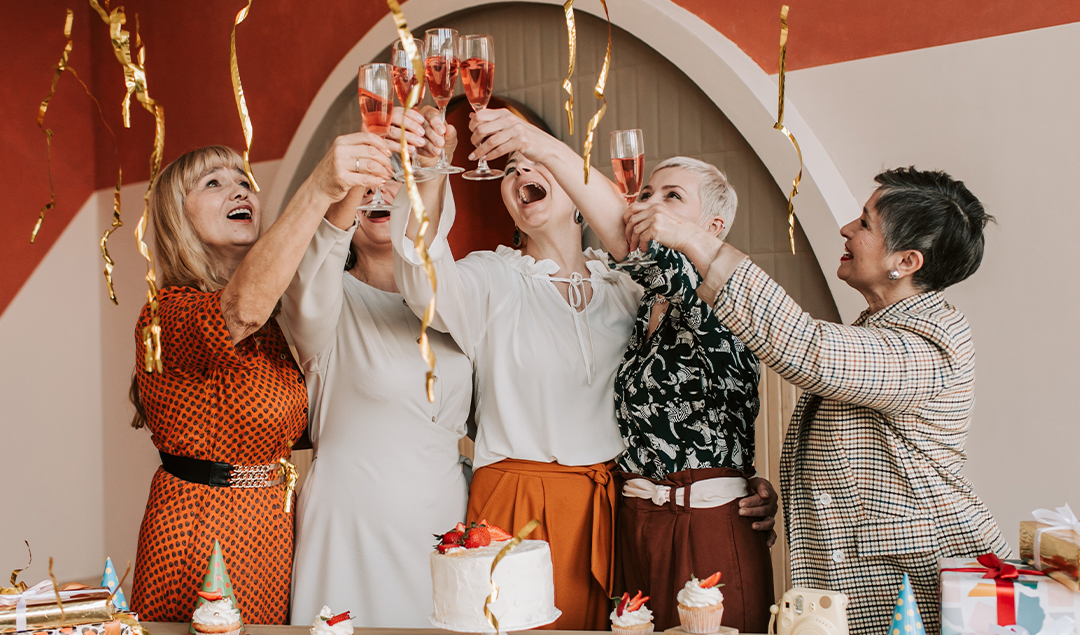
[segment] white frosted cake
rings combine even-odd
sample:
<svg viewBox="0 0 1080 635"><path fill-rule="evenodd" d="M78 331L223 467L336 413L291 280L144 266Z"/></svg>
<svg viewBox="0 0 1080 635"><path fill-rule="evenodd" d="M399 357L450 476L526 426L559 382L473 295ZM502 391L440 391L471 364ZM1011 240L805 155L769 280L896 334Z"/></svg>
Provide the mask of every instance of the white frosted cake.
<svg viewBox="0 0 1080 635"><path fill-rule="evenodd" d="M435 626L455 631L481 633L494 631L484 614L484 603L491 591L491 567L494 559L508 541L497 541L478 548L452 548L443 553L433 552L430 557L433 585L434 615L429 619ZM546 541L524 540L501 560L495 571L494 580L499 588L498 597L489 606L499 623L500 631L522 630L550 623L561 614L554 606L553 570L549 545Z"/></svg>

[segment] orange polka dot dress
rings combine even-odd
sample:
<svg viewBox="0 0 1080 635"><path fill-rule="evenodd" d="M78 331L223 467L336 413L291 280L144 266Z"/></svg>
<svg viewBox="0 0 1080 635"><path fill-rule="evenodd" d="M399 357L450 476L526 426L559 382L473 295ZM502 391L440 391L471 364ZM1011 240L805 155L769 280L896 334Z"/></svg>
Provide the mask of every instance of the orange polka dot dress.
<svg viewBox="0 0 1080 635"><path fill-rule="evenodd" d="M234 347L220 307L221 292L209 293L186 287L170 287L159 291L164 373L145 373L141 329L149 323L149 307L144 307L136 329L136 376L154 446L169 454L236 465L266 465L287 455L287 444L299 438L306 425L307 397L304 380L274 319ZM243 620L247 624L284 624L287 617L293 548L293 513L282 512L285 485L246 489L210 486L183 481L159 467L152 480L148 502L140 530L131 606L146 621L188 622L215 540L219 540Z"/></svg>

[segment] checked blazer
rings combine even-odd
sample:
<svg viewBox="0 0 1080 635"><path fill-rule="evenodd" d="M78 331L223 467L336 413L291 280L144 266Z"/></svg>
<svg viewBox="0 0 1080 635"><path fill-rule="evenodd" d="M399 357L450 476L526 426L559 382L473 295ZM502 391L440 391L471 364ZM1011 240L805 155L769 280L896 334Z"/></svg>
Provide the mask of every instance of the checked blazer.
<svg viewBox="0 0 1080 635"><path fill-rule="evenodd" d="M937 563L940 557L971 557L992 551L1003 558L1011 554L992 516L960 472L966 459L964 447L974 402L974 350L966 318L937 292L915 294L871 315L867 309L851 327L815 320L801 309L769 276L746 258L716 297L715 309L720 320L766 364L804 392L791 418L781 457L781 486L794 585L840 591L849 595L849 627L855 635L886 633L904 572L909 573L928 634L938 630L940 604Z"/></svg>

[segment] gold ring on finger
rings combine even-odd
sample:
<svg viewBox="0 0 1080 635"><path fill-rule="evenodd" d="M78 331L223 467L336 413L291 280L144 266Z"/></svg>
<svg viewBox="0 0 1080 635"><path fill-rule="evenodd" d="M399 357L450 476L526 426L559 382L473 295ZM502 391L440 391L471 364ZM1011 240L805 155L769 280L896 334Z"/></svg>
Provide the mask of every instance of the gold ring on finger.
<svg viewBox="0 0 1080 635"><path fill-rule="evenodd" d="M356 158L355 163L355 172L358 173L361 171L359 158Z"/></svg>

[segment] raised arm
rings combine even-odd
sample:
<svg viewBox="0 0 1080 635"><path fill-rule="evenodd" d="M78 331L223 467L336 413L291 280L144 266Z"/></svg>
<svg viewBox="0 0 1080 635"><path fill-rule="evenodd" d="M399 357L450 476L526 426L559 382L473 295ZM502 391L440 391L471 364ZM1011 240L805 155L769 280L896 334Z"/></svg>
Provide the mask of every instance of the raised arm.
<svg viewBox="0 0 1080 635"><path fill-rule="evenodd" d="M602 174L591 167L589 183L584 182L583 159L564 143L532 125L505 109L486 109L471 115L472 141L476 147L469 160L485 157L489 160L518 151L530 161L544 165L569 196L614 259L622 260L628 253L624 229L623 213L626 208L625 201L614 184Z"/></svg>
<svg viewBox="0 0 1080 635"><path fill-rule="evenodd" d="M813 319L781 287L737 249L719 240L693 223L649 204L636 204L627 211L627 232L632 245L653 239L686 255L705 279L698 289L699 297L713 306L718 318L765 363L796 386L820 396L889 412L905 412L924 404L948 387L955 370L966 362L972 352L970 345L952 336L949 327L927 320L912 320L913 329L846 326Z"/></svg>
<svg viewBox="0 0 1080 635"><path fill-rule="evenodd" d="M367 133L355 133L338 137L331 148L308 178L300 187L281 215L264 235L253 245L221 293L221 309L233 343L238 342L262 327L291 281L313 235L331 204L342 199L354 187L374 187L392 176L389 147L383 139Z"/></svg>

